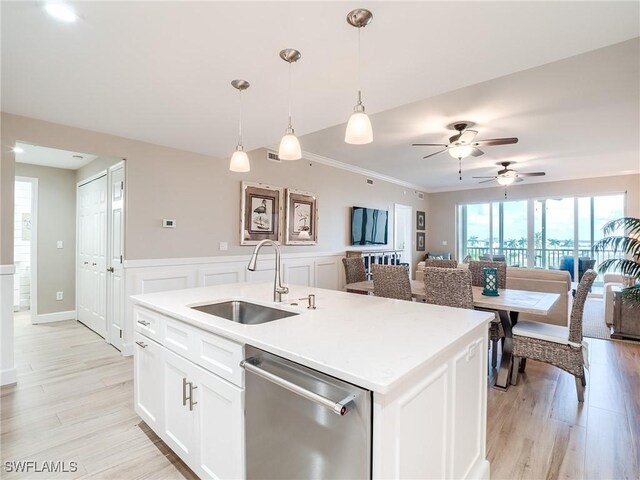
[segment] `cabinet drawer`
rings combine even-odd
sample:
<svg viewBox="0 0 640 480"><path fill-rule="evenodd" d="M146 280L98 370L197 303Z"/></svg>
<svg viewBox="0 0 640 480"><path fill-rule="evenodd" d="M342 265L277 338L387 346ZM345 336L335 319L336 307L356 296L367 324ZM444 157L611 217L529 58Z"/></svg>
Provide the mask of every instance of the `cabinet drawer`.
<svg viewBox="0 0 640 480"><path fill-rule="evenodd" d="M243 387L244 371L239 365L243 358L243 346L231 341L171 318L165 317L161 343L170 350L181 355L207 370L238 386Z"/></svg>
<svg viewBox="0 0 640 480"><path fill-rule="evenodd" d="M240 387L244 387L244 370L240 367L240 363L243 359L244 354L244 350L242 345L212 334L203 332L195 337L195 356L194 360L197 364L236 385Z"/></svg>
<svg viewBox="0 0 640 480"><path fill-rule="evenodd" d="M137 332L159 342L161 341L161 337L160 333L163 321L163 319L168 318L160 314L147 309L143 307L136 306L134 313L134 325Z"/></svg>
<svg viewBox="0 0 640 480"><path fill-rule="evenodd" d="M195 338L198 334L194 329L182 322L166 317L164 323L165 323L165 327L162 332L162 338L161 342L166 348L194 361L193 354L195 346Z"/></svg>

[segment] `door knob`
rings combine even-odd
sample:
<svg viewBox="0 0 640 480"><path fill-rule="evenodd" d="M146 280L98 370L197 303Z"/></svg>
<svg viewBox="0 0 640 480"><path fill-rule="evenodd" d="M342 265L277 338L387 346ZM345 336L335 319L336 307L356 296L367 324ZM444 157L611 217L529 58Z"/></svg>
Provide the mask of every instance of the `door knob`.
<svg viewBox="0 0 640 480"><path fill-rule="evenodd" d="M108 268L107 267L107 272L114 273L114 268L112 267Z"/></svg>

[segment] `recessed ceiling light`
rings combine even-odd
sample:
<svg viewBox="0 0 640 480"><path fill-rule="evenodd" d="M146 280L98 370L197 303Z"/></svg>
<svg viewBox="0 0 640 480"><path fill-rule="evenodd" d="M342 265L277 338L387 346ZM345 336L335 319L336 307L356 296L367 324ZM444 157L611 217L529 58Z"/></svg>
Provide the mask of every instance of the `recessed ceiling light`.
<svg viewBox="0 0 640 480"><path fill-rule="evenodd" d="M18 146L14 147L12 148L14 149L12 149L14 153L24 153L24 149L20 147L16 147Z"/></svg>
<svg viewBox="0 0 640 480"><path fill-rule="evenodd" d="M78 16L75 11L72 7L66 4L62 3L47 3L45 6L46 11L52 16L58 20L66 22L73 22L77 20Z"/></svg>

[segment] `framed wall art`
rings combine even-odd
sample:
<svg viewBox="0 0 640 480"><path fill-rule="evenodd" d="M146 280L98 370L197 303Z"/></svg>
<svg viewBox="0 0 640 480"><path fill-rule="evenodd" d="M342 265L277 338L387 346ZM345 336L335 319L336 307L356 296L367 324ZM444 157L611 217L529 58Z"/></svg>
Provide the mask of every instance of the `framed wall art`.
<svg viewBox="0 0 640 480"><path fill-rule="evenodd" d="M317 222L318 218L317 211L317 198L315 194L308 192L300 191L292 189L286 189L286 196L285 236L287 245L313 245L317 244Z"/></svg>
<svg viewBox="0 0 640 480"><path fill-rule="evenodd" d="M416 214L416 229L419 230L425 230L426 219L426 215L424 211L417 211Z"/></svg>
<svg viewBox="0 0 640 480"><path fill-rule="evenodd" d="M425 232L416 232L416 250L419 251L425 251Z"/></svg>
<svg viewBox="0 0 640 480"><path fill-rule="evenodd" d="M269 239L275 241L282 241L283 188L259 183L242 182L241 205L241 230L240 235L241 245L256 245L260 240Z"/></svg>

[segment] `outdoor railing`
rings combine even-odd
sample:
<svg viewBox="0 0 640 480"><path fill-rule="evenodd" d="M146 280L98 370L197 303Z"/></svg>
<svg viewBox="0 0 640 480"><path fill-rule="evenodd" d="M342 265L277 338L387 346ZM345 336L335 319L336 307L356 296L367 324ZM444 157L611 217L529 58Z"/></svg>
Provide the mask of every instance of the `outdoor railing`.
<svg viewBox="0 0 640 480"><path fill-rule="evenodd" d="M479 260L480 255L504 255L508 265L512 266L527 267L528 253L527 248L515 247L492 248L486 247L468 246L465 253L475 260ZM562 262L562 258L566 256L573 257L574 253L573 248L534 248L534 266L541 268L558 268ZM613 250L595 251L592 249L586 249L582 248L578 250L578 257L595 259L595 269L604 259L619 258L621 254L616 254Z"/></svg>

